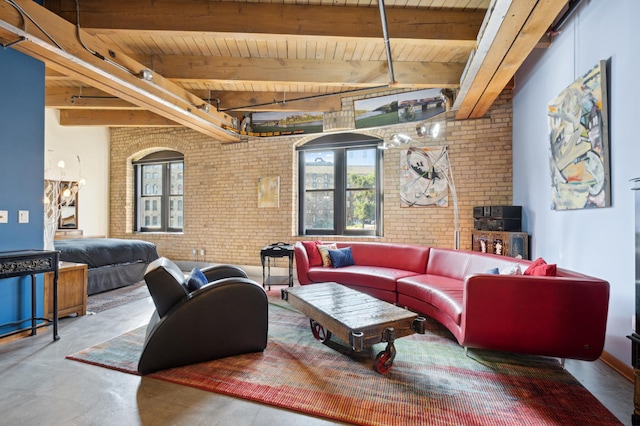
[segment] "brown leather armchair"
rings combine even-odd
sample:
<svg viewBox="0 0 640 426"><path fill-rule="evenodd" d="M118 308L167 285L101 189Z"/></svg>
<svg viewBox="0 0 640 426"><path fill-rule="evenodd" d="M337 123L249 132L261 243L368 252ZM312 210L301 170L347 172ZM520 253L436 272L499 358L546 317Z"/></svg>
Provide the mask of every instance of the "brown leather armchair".
<svg viewBox="0 0 640 426"><path fill-rule="evenodd" d="M148 265L144 278L156 308L147 327L145 341L138 365L138 372L143 375L160 370L246 353L264 351L267 343L268 317L268 305L267 296L262 286L248 278L241 269L231 265L217 265L201 270L210 282L198 289L189 293L183 283L186 278L177 265L167 258L159 258Z"/></svg>

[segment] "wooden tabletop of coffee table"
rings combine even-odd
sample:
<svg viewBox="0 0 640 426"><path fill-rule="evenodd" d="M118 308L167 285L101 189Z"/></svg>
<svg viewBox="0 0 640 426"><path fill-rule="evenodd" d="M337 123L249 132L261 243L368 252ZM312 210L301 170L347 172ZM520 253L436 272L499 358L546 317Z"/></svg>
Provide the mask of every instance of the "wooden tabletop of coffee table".
<svg viewBox="0 0 640 426"><path fill-rule="evenodd" d="M317 283L298 287L283 289L283 296L289 304L320 324L344 342L349 344L355 351L361 351L363 347L389 340L385 335L385 330L392 328L394 332L392 339L410 335L416 332L412 326L418 314L336 283Z"/></svg>

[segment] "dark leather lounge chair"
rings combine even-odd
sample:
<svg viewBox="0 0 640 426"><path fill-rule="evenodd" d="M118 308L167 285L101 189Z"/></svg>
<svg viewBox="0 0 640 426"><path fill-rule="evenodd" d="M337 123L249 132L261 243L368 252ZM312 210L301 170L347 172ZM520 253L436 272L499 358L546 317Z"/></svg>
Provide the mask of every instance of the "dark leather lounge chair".
<svg viewBox="0 0 640 426"><path fill-rule="evenodd" d="M145 342L138 365L138 372L143 375L160 370L246 353L263 351L267 343L268 317L268 303L265 291L259 284L249 279L242 269L229 265L219 265L202 269L209 283L190 293L183 284L185 277L177 265L167 258L159 258L148 265L144 278L156 308L147 327Z"/></svg>

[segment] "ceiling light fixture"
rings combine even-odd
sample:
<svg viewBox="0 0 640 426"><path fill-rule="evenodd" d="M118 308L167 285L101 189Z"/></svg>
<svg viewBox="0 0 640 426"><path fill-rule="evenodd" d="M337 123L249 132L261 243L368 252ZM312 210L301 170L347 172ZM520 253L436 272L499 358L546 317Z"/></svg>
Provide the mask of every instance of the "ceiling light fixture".
<svg viewBox="0 0 640 426"><path fill-rule="evenodd" d="M437 138L440 134L441 126L440 122L430 123L424 122L416 125L416 131L417 135L421 137L426 136L433 138Z"/></svg>
<svg viewBox="0 0 640 426"><path fill-rule="evenodd" d="M143 69L136 75L143 80L148 81L152 81L153 79L153 73L151 70L147 69Z"/></svg>
<svg viewBox="0 0 640 426"><path fill-rule="evenodd" d="M391 138L391 142L396 145L401 145L408 144L412 139L408 135L400 133L396 134L394 134Z"/></svg>
<svg viewBox="0 0 640 426"><path fill-rule="evenodd" d="M208 113L210 110L210 104L208 103L204 103L200 105L199 105L196 107L197 109Z"/></svg>
<svg viewBox="0 0 640 426"><path fill-rule="evenodd" d="M386 150L392 148L396 146L394 143L384 141L378 145L377 148L382 150Z"/></svg>

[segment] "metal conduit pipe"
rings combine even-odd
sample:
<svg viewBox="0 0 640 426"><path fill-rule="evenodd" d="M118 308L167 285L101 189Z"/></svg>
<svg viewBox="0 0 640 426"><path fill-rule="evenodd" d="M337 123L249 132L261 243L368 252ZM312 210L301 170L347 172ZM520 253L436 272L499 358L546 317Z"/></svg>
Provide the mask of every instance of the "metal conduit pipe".
<svg viewBox="0 0 640 426"><path fill-rule="evenodd" d="M390 79L390 85L394 85L396 84L392 60L391 51L388 34L388 30L385 9L384 0L378 0L379 6L384 39L386 50Z"/></svg>

